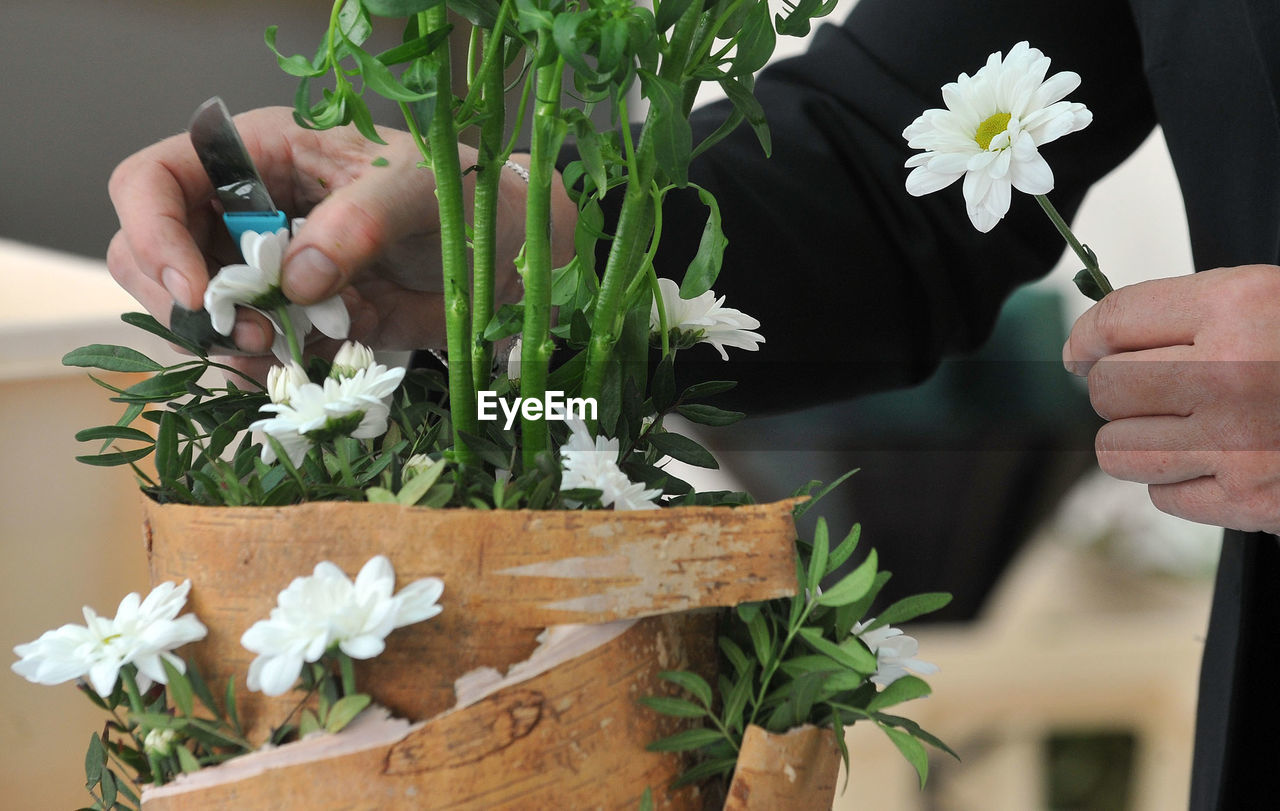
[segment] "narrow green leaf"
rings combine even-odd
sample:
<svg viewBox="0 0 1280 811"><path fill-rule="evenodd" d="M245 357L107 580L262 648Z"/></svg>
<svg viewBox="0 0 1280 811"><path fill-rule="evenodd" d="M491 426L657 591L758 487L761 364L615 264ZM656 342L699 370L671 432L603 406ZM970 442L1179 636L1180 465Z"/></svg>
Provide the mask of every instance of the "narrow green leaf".
<svg viewBox="0 0 1280 811"><path fill-rule="evenodd" d="M746 414L742 412L725 410L705 404L687 404L677 406L676 411L691 422L716 427L731 425L745 418Z"/></svg>
<svg viewBox="0 0 1280 811"><path fill-rule="evenodd" d="M188 386L198 380L204 370L200 365L161 373L126 388L118 399L127 402L161 402L171 400L188 395Z"/></svg>
<svg viewBox="0 0 1280 811"><path fill-rule="evenodd" d="M854 524L850 531L836 548L831 552L827 562L824 574L829 574L841 566L854 552L860 539L861 524Z"/></svg>
<svg viewBox="0 0 1280 811"><path fill-rule="evenodd" d="M386 98L400 102L413 102L422 100L432 95L435 91L414 91L402 84L391 72L386 65L371 54L352 43L348 42L349 47L360 68L360 72L368 88Z"/></svg>
<svg viewBox="0 0 1280 811"><path fill-rule="evenodd" d="M797 506L793 512L794 518L798 520L818 503L823 498L846 480L857 472L857 467L847 472L829 484L823 487L814 495L810 491L813 486L817 486L821 482L814 481L797 491L797 495L805 494L810 495L809 500Z"/></svg>
<svg viewBox="0 0 1280 811"><path fill-rule="evenodd" d="M659 166L673 185L683 188L688 182L687 171L692 149L692 130L683 110L683 93L679 85L646 70L639 70L638 74L641 80L642 94L649 99L651 107L648 127L654 138L655 150L654 154Z"/></svg>
<svg viewBox="0 0 1280 811"><path fill-rule="evenodd" d="M182 463L178 447L178 427L179 415L172 411L162 411L155 441L155 452L154 463L162 486L171 486L180 479L186 468Z"/></svg>
<svg viewBox="0 0 1280 811"><path fill-rule="evenodd" d="M736 39L736 49L729 71L730 75L737 77L753 74L768 62L776 47L776 36L770 13L769 2L758 2L747 11Z"/></svg>
<svg viewBox="0 0 1280 811"><path fill-rule="evenodd" d="M352 694L344 697L336 702L332 707L326 720L325 727L327 731L334 733L338 732L346 726L362 711L371 703L372 697L366 694Z"/></svg>
<svg viewBox="0 0 1280 811"><path fill-rule="evenodd" d="M688 700L673 697L657 696L646 696L638 699L638 703L652 710L665 715L684 718L699 718L707 715L707 710L694 704Z"/></svg>
<svg viewBox="0 0 1280 811"><path fill-rule="evenodd" d="M728 241L723 232L720 209L714 195L698 186L699 199L708 207L708 215L695 257L690 263L680 286L680 298L685 299L692 299L709 290L715 282L722 267L723 257Z"/></svg>
<svg viewBox="0 0 1280 811"><path fill-rule="evenodd" d="M773 641L767 623L763 615L757 611L747 623L748 632L750 636L757 659L765 667L774 660Z"/></svg>
<svg viewBox="0 0 1280 811"><path fill-rule="evenodd" d="M278 26L268 26L264 34L265 43L276 57L278 65L285 73L297 77L317 77L327 72L328 65L313 66L312 61L303 55L286 56L278 50L276 43Z"/></svg>
<svg viewBox="0 0 1280 811"><path fill-rule="evenodd" d="M190 717L193 713L194 709L194 692L190 682L184 674L180 672L169 660L161 656L161 662L168 681L168 694L181 715Z"/></svg>
<svg viewBox="0 0 1280 811"><path fill-rule="evenodd" d="M301 713L298 730L299 737L305 737L312 733L323 729L323 727L313 711L308 708Z"/></svg>
<svg viewBox="0 0 1280 811"><path fill-rule="evenodd" d="M907 675L897 679L881 690L876 695L867 705L867 711L875 711L907 701L929 695L932 691L928 684L918 677Z"/></svg>
<svg viewBox="0 0 1280 811"><path fill-rule="evenodd" d="M115 439L135 441L150 443L154 442L154 437L146 432L141 430L122 425L114 425L112 426L101 426L81 430L75 434L75 440L80 441L109 440Z"/></svg>
<svg viewBox="0 0 1280 811"><path fill-rule="evenodd" d="M178 760L182 772L188 774L194 773L199 771L201 767L199 762L189 749L181 745L177 745L174 750Z"/></svg>
<svg viewBox="0 0 1280 811"><path fill-rule="evenodd" d="M752 92L753 81L751 76L727 77L718 82L737 112L744 117L755 133L764 153L768 157L771 153L772 148L771 135L763 108Z"/></svg>
<svg viewBox="0 0 1280 811"><path fill-rule="evenodd" d="M237 735L243 735L243 729L238 714L238 708L236 698L234 676L228 678L227 686L225 691L224 700L226 715Z"/></svg>
<svg viewBox="0 0 1280 811"><path fill-rule="evenodd" d="M197 666L193 662L188 662L186 676L194 694L207 709L216 716L220 717L221 713L215 702L213 695L203 678Z"/></svg>
<svg viewBox="0 0 1280 811"><path fill-rule="evenodd" d="M736 387L736 381L707 381L700 383L694 384L685 389L680 398L681 403L705 398L729 391Z"/></svg>
<svg viewBox="0 0 1280 811"><path fill-rule="evenodd" d="M864 630L869 630L891 624L899 624L940 609L950 603L952 599L952 594L943 592L930 592L906 597L892 604L879 613L875 620Z"/></svg>
<svg viewBox="0 0 1280 811"><path fill-rule="evenodd" d="M94 368L110 371L136 373L158 372L166 367L139 352L127 347L113 345L93 344L75 349L65 355L62 359L63 365L75 367Z"/></svg>
<svg viewBox="0 0 1280 811"><path fill-rule="evenodd" d="M708 778L720 775L729 776L737 762L737 757L717 757L699 763L687 770L671 784L671 788L678 788L698 782Z"/></svg>
<svg viewBox="0 0 1280 811"><path fill-rule="evenodd" d="M144 448L93 455L81 455L75 457L76 461L93 466L109 467L130 464L144 458L153 451L151 446Z"/></svg>
<svg viewBox="0 0 1280 811"><path fill-rule="evenodd" d="M678 685L699 699L705 707L710 708L713 696L711 687L700 675L686 671L664 671L659 673L660 678Z"/></svg>
<svg viewBox="0 0 1280 811"><path fill-rule="evenodd" d="M812 554L808 566L805 586L811 598L816 595L821 579L826 572L826 568L829 552L829 539L828 528L824 517L819 517L815 527Z"/></svg>
<svg viewBox="0 0 1280 811"><path fill-rule="evenodd" d="M915 738L908 733L887 725L879 724L881 730L886 734L916 771L922 789L925 785L928 772L928 758L922 744Z"/></svg>
<svg viewBox="0 0 1280 811"><path fill-rule="evenodd" d="M652 791L650 787L646 786L640 800L639 807L639 811L654 811L654 806L653 802Z"/></svg>
<svg viewBox="0 0 1280 811"><path fill-rule="evenodd" d="M697 728L683 731L650 743L646 747L647 751L664 752L691 751L723 740L723 735L719 731L703 728Z"/></svg>
<svg viewBox="0 0 1280 811"><path fill-rule="evenodd" d="M665 413L676 401L676 395L674 371L674 355L668 355L663 357L655 367L650 388L650 392L654 408L658 413Z"/></svg>
<svg viewBox="0 0 1280 811"><path fill-rule="evenodd" d="M819 596L816 601L819 605L828 606L839 606L852 603L864 596L871 587L875 579L877 571L877 555L874 548L868 555L865 561L852 572Z"/></svg>
<svg viewBox="0 0 1280 811"><path fill-rule="evenodd" d="M107 762L107 753L99 735L95 731L92 735L85 757L86 789L92 790L100 782L103 770Z"/></svg>
<svg viewBox="0 0 1280 811"><path fill-rule="evenodd" d="M688 8L694 0L661 0L656 4L655 17L655 28L657 33L661 33L672 27Z"/></svg>
<svg viewBox="0 0 1280 811"><path fill-rule="evenodd" d="M692 439L678 434L662 431L664 432L651 432L645 436L649 443L661 453L674 459L694 466L712 469L718 469L719 465L712 454Z"/></svg>
<svg viewBox="0 0 1280 811"><path fill-rule="evenodd" d="M372 14L385 17L408 17L429 9L441 4L445 0L361 0L364 7Z"/></svg>
<svg viewBox="0 0 1280 811"><path fill-rule="evenodd" d="M740 646L726 636L720 636L718 640L719 647L733 666L736 673L741 674L748 669L750 662Z"/></svg>
<svg viewBox="0 0 1280 811"><path fill-rule="evenodd" d="M433 463L428 469L416 475L405 484L395 498L398 503L407 506L411 506L417 504L437 482L445 470L447 465L443 458Z"/></svg>
<svg viewBox="0 0 1280 811"><path fill-rule="evenodd" d="M865 648L861 648L860 643L850 647L839 645L823 637L821 630L815 628L805 627L798 631L803 639L816 650L847 669L866 674L873 673L877 666L875 657L866 653Z"/></svg>
<svg viewBox="0 0 1280 811"><path fill-rule="evenodd" d="M112 770L106 769L102 774L100 784L101 798L104 809L112 809L116 801L118 793L117 788L117 783L118 779Z"/></svg>

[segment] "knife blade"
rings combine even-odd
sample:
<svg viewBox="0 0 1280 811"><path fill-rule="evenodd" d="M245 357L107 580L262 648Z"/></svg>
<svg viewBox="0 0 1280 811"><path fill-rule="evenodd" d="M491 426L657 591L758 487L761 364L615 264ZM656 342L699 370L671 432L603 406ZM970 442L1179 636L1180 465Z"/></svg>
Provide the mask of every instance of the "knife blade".
<svg viewBox="0 0 1280 811"><path fill-rule="evenodd" d="M215 96L202 104L193 115L188 128L193 146L223 208L223 219L237 245L245 231L269 232L288 227L288 217L276 208L236 129L225 104L220 97Z"/></svg>

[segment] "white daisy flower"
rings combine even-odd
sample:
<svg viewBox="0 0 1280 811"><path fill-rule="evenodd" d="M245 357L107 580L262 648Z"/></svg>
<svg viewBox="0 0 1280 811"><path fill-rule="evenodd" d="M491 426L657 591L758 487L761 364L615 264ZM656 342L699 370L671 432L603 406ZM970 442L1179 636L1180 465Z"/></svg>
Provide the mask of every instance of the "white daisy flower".
<svg viewBox="0 0 1280 811"><path fill-rule="evenodd" d="M339 351L339 356L346 360L367 360L369 365L351 370L349 375L338 378L330 376L320 384L308 382L293 386L287 391L288 401L279 401L272 395L272 402L261 407L260 411L275 414L250 424L250 429L264 432L279 441L291 462L298 466L313 444L331 440L339 436L349 436L359 439L373 439L387 432L391 397L405 375L405 368L389 367L373 362L372 353L358 344L346 344ZM277 459L271 444L265 442L261 456L264 462L271 463Z"/></svg>
<svg viewBox="0 0 1280 811"><path fill-rule="evenodd" d="M340 297L335 296L315 304L304 306L292 304L286 299L280 287L281 264L290 242L290 230L282 228L274 232L262 233L247 231L241 237L241 251L246 263L225 266L210 281L204 296L204 304L215 330L224 335L230 335L235 321L235 306L246 306L262 312L272 321L278 334L272 350L284 362L290 355L274 310L286 305L291 320L299 335L305 335L313 325L326 336L337 339L346 338L349 330L349 316ZM292 222L295 230L305 221L297 219Z"/></svg>
<svg viewBox="0 0 1280 811"><path fill-rule="evenodd" d="M277 605L266 620L258 621L242 635L241 645L258 655L250 665L247 680L249 689L276 696L287 692L298 679L304 662L315 662L334 645L353 659L367 659L379 655L385 647L385 637L393 630L434 617L443 610L438 601L443 591L443 581L434 577L418 580L393 595L395 572L386 556L375 556L363 566L354 583L342 570L328 560L317 565L311 576L295 578L278 596Z"/></svg>
<svg viewBox="0 0 1280 811"><path fill-rule="evenodd" d="M139 688L145 691L154 682L167 683L162 661L168 661L180 672L185 672L185 663L170 652L181 645L204 638L208 629L191 613L178 618L190 588L190 581L179 586L169 582L160 584L143 599L136 593L130 593L120 603L115 617L111 619L99 616L87 605L83 610L85 626L69 624L47 632L35 641L13 648L20 660L11 666L15 672L32 682L49 685L84 677L99 696L108 697L114 690L122 667L132 664L137 668Z"/></svg>
<svg viewBox="0 0 1280 811"><path fill-rule="evenodd" d="M271 402L277 404L286 404L290 401L293 391L298 387L310 382L306 373L297 362L292 361L282 366L274 366L269 370L267 378L266 389Z"/></svg>
<svg viewBox="0 0 1280 811"><path fill-rule="evenodd" d="M616 439L592 436L583 420L565 420L571 431L569 438L559 450L563 471L561 488L566 490L583 488L601 491L601 504L606 507L612 506L616 510L656 509L658 505L653 500L662 494L660 489L645 489L644 484L632 482L618 465L619 443Z"/></svg>
<svg viewBox="0 0 1280 811"><path fill-rule="evenodd" d="M961 73L957 81L941 88L946 109L928 109L902 132L910 147L925 151L908 159L905 166L912 169L905 186L912 196L920 196L945 188L963 175L963 191L970 220L980 232L989 232L1009 209L1012 187L1032 195L1046 195L1054 186L1053 172L1038 151L1039 147L1088 126L1093 114L1082 104L1062 100L1081 83L1078 73L1061 71L1045 79L1051 60L1024 40L1013 47L1006 58L996 51L973 77Z"/></svg>
<svg viewBox="0 0 1280 811"><path fill-rule="evenodd" d="M918 642L915 638L905 635L902 630L887 625L868 631L863 631L875 621L873 617L867 621L854 624L850 634L861 639L877 658L877 672L870 677L872 682L885 687L908 674L908 669L925 676L939 671L937 665L914 658L918 650Z"/></svg>
<svg viewBox="0 0 1280 811"><path fill-rule="evenodd" d="M727 360L726 346L755 351L765 340L760 334L750 331L758 328L761 322L735 309L723 307L725 297L716 298L712 290L691 299L682 299L679 294L679 285L671 279L662 278L658 280L669 331L677 348L686 348L698 343L708 343L718 351L723 359ZM651 333L660 330L657 302L652 305L650 323Z"/></svg>

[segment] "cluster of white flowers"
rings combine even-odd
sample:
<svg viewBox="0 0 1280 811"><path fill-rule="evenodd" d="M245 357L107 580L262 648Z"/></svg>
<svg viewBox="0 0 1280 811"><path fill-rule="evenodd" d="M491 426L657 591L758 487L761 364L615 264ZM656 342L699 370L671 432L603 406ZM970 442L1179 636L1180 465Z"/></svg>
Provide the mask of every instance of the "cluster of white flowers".
<svg viewBox="0 0 1280 811"><path fill-rule="evenodd" d="M354 582L332 562L320 562L311 576L296 578L278 597L278 602L267 620L258 621L241 637L242 646L258 655L251 663L247 679L248 688L277 696L289 690L298 679L304 662L313 662L334 645L353 659L369 659L383 652L386 637L392 630L437 616L443 608L437 603L443 591L443 581L436 577L418 580L393 595L395 572L386 556L377 556L365 563Z"/></svg>
<svg viewBox="0 0 1280 811"><path fill-rule="evenodd" d="M330 374L321 384L310 382L301 368L295 364L273 368L268 374L267 389L271 402L260 409L276 415L256 421L249 428L264 432L278 441L293 464L298 466L314 443L342 436L366 439L376 438L387 431L391 397L405 374L405 368L379 365L370 350L359 343L346 342L334 358ZM275 461L276 455L270 443L264 443L261 459L269 463Z"/></svg>
<svg viewBox="0 0 1280 811"><path fill-rule="evenodd" d="M159 584L144 600L136 593L130 593L120 603L114 618L99 617L89 606L82 609L86 625L68 624L45 633L33 642L16 646L13 651L21 658L11 666L15 672L32 682L49 685L83 677L100 696L107 697L114 691L121 668L131 664L137 668L139 688L145 691L152 682L168 683L162 661L166 660L180 672L185 672L185 663L170 652L182 645L204 638L208 631L192 613L178 617L190 589L190 581L185 581L179 586L169 582Z"/></svg>
<svg viewBox="0 0 1280 811"><path fill-rule="evenodd" d="M679 285L671 279L662 278L658 280L669 332L675 332L677 349L700 343L708 343L716 349L724 360L729 360L725 346L754 351L766 340L758 333L750 331L761 327L758 320L735 309L723 307L725 297L716 298L714 291L707 291L691 299L682 299L679 294ZM661 329L657 302L651 307L650 330L655 332Z"/></svg>
<svg viewBox="0 0 1280 811"><path fill-rule="evenodd" d="M909 158L905 166L913 169L906 182L907 191L915 197L937 191L964 177L963 191L970 220L979 231L988 233L1009 210L1012 187L1032 195L1046 195L1054 186L1053 172L1038 150L1041 146L1088 126L1093 114L1082 104L1062 100L1080 84L1079 74L1063 71L1045 79L1051 60L1026 42L1019 42L1004 59L998 51L971 77L966 74L941 88L946 109L928 109L902 132L910 147L926 151Z"/></svg>
<svg viewBox="0 0 1280 811"><path fill-rule="evenodd" d="M223 335L230 335L234 326L236 306L245 306L259 311L273 321L277 334L272 350L283 363L290 358L282 326L276 319L275 308L286 305L290 320L299 335L306 335L312 325L331 339L346 339L349 329L349 315L341 298L337 295L312 305L303 306L289 303L280 288L282 262L291 238L290 230L282 228L274 232L262 233L247 231L241 237L241 252L246 264L226 265L211 279L204 296L204 304L215 330ZM292 221L294 234L305 221L300 218Z"/></svg>
<svg viewBox="0 0 1280 811"><path fill-rule="evenodd" d="M642 483L633 483L618 465L619 445L617 439L593 437L585 422L578 418L565 421L572 431L569 438L561 447L560 454L563 471L561 488L565 490L583 488L601 490L601 504L606 507L612 506L616 510L656 509L658 505L652 501L662 493L656 489L646 489Z"/></svg>
<svg viewBox="0 0 1280 811"><path fill-rule="evenodd" d="M873 617L864 622L856 623L851 630L851 634L862 640L877 658L877 672L870 677L872 682L885 687L908 674L908 669L923 675L936 673L939 669L937 665L914 658L918 651L918 642L915 638L905 635L902 630L886 625L870 630L864 630L876 621Z"/></svg>

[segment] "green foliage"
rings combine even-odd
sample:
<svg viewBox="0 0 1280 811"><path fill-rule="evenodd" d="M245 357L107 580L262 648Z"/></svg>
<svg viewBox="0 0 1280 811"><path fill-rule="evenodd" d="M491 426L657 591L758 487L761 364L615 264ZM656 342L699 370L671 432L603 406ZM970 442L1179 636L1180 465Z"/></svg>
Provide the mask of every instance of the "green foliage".
<svg viewBox="0 0 1280 811"><path fill-rule="evenodd" d="M699 723L648 745L651 751L699 751L703 759L676 782L681 785L715 776L727 777L733 770L746 727L754 724L777 734L804 723L832 727L847 765L848 753L843 744L845 727L861 719L879 726L918 773L922 786L927 776L927 759L922 741L955 755L946 745L908 720L884 713L884 709L930 694L929 685L915 676L902 676L878 691L871 679L878 667L875 654L849 629L864 618L872 599L889 574L877 570L874 549L856 568L822 588L851 556L861 535L857 525L832 549L827 523L819 518L812 540L797 542L797 592L794 597L739 606L727 614L718 643L723 656L717 692L697 673L669 672L659 674L688 698L675 694L640 698L640 703L658 713ZM890 620L879 619L867 629L912 618L947 604L950 595L932 594L904 598L884 611Z"/></svg>

